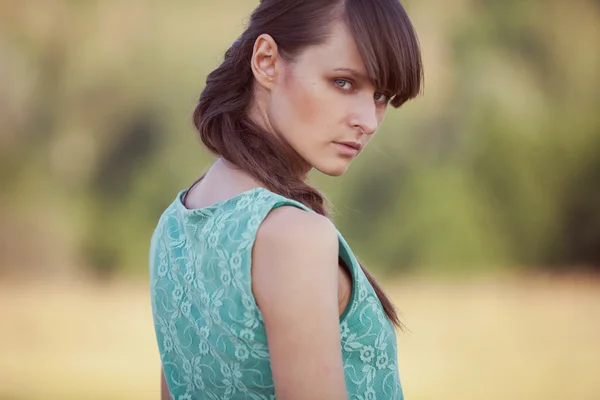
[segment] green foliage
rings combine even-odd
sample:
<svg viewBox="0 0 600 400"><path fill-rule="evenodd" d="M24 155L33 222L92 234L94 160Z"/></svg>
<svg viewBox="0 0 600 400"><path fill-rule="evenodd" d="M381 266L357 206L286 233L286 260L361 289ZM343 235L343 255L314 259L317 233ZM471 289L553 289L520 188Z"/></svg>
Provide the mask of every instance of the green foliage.
<svg viewBox="0 0 600 400"><path fill-rule="evenodd" d="M423 2L409 4L425 51L426 95L398 111L391 110L369 149L342 178L312 177L334 203L336 222L359 256L381 273L424 272L468 273L500 266L557 268L578 264L600 266L600 84L596 76L600 66L600 12L595 1L566 2L534 1ZM37 4L10 2L0 7L0 24L7 40L0 44L0 58L8 60L0 77L0 89L10 96L0 104L0 205L18 207L20 216L43 207L50 213L72 215L63 225L78 233L70 245L73 258L106 277L118 272L144 273L149 239L158 216L179 190L190 184L211 161L192 128L191 113L207 73L216 66L227 46L242 29L242 22L254 3L234 0L217 9L212 2L156 3L83 3L63 1ZM427 25L420 15L444 22Z"/></svg>

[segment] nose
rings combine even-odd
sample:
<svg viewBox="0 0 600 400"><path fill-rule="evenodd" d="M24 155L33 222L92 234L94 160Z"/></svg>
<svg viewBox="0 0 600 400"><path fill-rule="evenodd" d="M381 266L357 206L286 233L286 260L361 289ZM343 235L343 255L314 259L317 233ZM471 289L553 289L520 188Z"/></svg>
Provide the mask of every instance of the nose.
<svg viewBox="0 0 600 400"><path fill-rule="evenodd" d="M349 121L353 128L358 129L363 133L369 135L375 133L379 125L379 121L377 111L377 107L372 97L371 98L357 102L356 107Z"/></svg>

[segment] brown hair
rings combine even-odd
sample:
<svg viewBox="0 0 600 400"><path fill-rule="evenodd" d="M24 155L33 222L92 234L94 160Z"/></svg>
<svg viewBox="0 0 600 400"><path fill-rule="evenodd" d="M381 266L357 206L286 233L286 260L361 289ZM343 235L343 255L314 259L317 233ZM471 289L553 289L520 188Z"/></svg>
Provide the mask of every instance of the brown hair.
<svg viewBox="0 0 600 400"><path fill-rule="evenodd" d="M254 78L250 63L254 44L258 36L265 33L273 37L283 58L291 60L307 47L320 44L326 41L332 21L342 19L350 29L365 64L370 79L378 91L392 94L390 104L397 108L420 93L423 76L419 44L412 24L398 0L262 0L251 16L248 27L226 52L222 64L208 75L206 84L193 115L195 125L205 146L212 152L242 169L264 184L266 188L285 197L299 201L316 212L327 216L325 200L321 193L303 181L299 172L299 156L288 144L269 133L250 120L247 113L252 102ZM365 274L373 287L387 315L394 324L401 327L395 307L369 272L361 265Z"/></svg>

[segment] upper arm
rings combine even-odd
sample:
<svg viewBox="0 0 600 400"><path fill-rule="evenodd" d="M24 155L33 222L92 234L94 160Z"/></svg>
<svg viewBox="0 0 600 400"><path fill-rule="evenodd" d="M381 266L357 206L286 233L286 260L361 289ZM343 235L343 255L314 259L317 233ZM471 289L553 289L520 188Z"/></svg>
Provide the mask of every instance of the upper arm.
<svg viewBox="0 0 600 400"><path fill-rule="evenodd" d="M259 228L253 250L252 275L252 286L255 298L263 316L266 330L272 371L277 397L283 400L298 399L347 399L343 368L339 322L338 295L338 239L336 230L329 220L317 214L313 214L291 207L282 207L272 211Z"/></svg>
<svg viewBox="0 0 600 400"><path fill-rule="evenodd" d="M167 385L164 375L164 371L161 367L161 400L170 400L171 398Z"/></svg>

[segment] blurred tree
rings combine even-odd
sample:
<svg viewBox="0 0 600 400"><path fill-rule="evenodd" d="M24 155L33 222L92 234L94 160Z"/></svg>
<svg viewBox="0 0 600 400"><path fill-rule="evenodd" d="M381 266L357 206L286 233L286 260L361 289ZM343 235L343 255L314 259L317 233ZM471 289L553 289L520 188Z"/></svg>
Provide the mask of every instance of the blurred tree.
<svg viewBox="0 0 600 400"><path fill-rule="evenodd" d="M428 271L455 273L477 271L500 265L518 268L566 268L574 264L600 266L600 84L596 73L600 68L600 2L593 0L558 1L476 0L465 2L410 2L423 42L426 70L444 70L443 78L426 88L425 98L390 113L371 146L342 178L313 177L334 202L336 223L368 266L385 273ZM191 113L207 72L217 65L227 45L242 30L241 22L255 3L237 0L217 8L209 1L186 3L136 2L5 2L0 4L0 200L1 210L15 209L8 219L0 213L0 259L18 267L18 254L8 255L10 232L26 232L41 210L54 217L42 232L69 232L61 235L47 235L46 242L60 241L102 277L123 271L144 272L149 239L159 215L178 192L200 174L209 161L191 125ZM41 264L46 259L45 250L37 252ZM39 250L61 246L38 246Z"/></svg>

